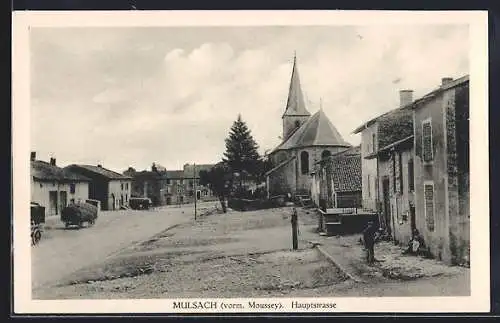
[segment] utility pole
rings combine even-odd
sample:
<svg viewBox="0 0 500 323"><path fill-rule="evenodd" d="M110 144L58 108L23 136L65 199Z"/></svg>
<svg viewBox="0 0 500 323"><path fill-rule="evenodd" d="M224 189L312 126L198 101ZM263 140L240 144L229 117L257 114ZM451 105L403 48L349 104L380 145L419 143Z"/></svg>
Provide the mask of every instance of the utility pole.
<svg viewBox="0 0 500 323"><path fill-rule="evenodd" d="M194 162L193 167L193 175L194 181L193 179L194 193L194 213L195 221L197 218L197 193L196 176L196 165Z"/></svg>

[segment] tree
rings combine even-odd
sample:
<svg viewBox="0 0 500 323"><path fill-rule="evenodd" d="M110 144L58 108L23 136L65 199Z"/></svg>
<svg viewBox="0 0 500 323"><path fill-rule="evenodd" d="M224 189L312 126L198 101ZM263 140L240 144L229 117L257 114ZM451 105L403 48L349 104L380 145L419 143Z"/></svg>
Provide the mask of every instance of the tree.
<svg viewBox="0 0 500 323"><path fill-rule="evenodd" d="M229 194L231 187L231 173L229 167L224 163L218 163L213 167L209 170L200 170L200 184L209 187L212 191L218 198L221 204L223 212L226 213L227 211L225 202L226 198Z"/></svg>
<svg viewBox="0 0 500 323"><path fill-rule="evenodd" d="M223 162L228 166L232 173L239 173L240 181L240 187L244 177L248 176L253 177L257 176L259 172L260 158L258 151L258 146L245 122L242 119L240 114L237 119L233 124L225 141L226 145L226 150L224 154Z"/></svg>

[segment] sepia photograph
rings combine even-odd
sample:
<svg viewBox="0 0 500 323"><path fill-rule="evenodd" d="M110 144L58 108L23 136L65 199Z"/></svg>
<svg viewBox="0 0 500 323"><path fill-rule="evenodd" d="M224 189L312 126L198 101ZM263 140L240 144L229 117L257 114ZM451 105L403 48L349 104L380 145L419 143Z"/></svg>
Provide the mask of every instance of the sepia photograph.
<svg viewBox="0 0 500 323"><path fill-rule="evenodd" d="M487 14L478 12L278 12L14 13L13 21L14 284L16 309L33 313L169 312L173 313L242 312L487 311L489 307L489 247L487 101ZM31 231L28 240L28 213Z"/></svg>

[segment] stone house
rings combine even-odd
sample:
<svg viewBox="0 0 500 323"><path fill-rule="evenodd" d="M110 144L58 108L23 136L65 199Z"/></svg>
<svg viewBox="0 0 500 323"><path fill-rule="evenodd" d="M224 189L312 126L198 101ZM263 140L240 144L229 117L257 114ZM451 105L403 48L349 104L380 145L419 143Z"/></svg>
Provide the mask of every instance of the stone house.
<svg viewBox="0 0 500 323"><path fill-rule="evenodd" d="M469 75L457 79L443 78L440 86L436 89L413 103L415 160L415 192L416 226L423 235L433 255L449 263L456 264L469 261L470 228L469 163Z"/></svg>
<svg viewBox="0 0 500 323"><path fill-rule="evenodd" d="M404 244L408 243L416 226L415 219L414 193L415 189L414 180L414 170L413 123L413 117L411 109L406 105L381 117L378 123L378 136L376 152L364 158L369 159L375 159L377 163L378 174L376 178L378 190L376 197L381 203L379 222L380 226L388 233L392 235L394 240Z"/></svg>
<svg viewBox="0 0 500 323"><path fill-rule="evenodd" d="M61 210L69 204L72 203L84 201L89 198L89 185L90 179L86 177L57 166L55 158L51 158L49 163L40 160L36 160L36 153L32 151L30 163L31 201L39 204L45 208L45 214L48 216L60 215Z"/></svg>
<svg viewBox="0 0 500 323"><path fill-rule="evenodd" d="M150 198L154 206L167 205L167 197L166 190L168 186L167 183L167 175L166 171L160 170L153 163L151 171L143 170L145 171L136 171L130 168L123 174L132 178L131 189L131 197L141 197Z"/></svg>
<svg viewBox="0 0 500 323"><path fill-rule="evenodd" d="M167 205L173 205L182 204L186 203L186 196L184 178L184 170L166 170L166 188L162 190L162 194L165 198Z"/></svg>
<svg viewBox="0 0 500 323"><path fill-rule="evenodd" d="M205 164L195 165L185 164L183 168L184 179L185 184L186 200L189 203L194 203L196 193L196 200L201 202L206 201L214 201L218 199L209 188L199 184L200 176L200 171L208 171L215 166L212 164Z"/></svg>
<svg viewBox="0 0 500 323"><path fill-rule="evenodd" d="M362 145L363 202L369 188L365 188L367 175L375 176L380 225L400 244L406 244L411 238L411 232L416 228L422 234L431 254L439 259L451 264L467 262L469 258L469 127L469 77L465 76L456 80L443 77L441 86L413 102L410 90L401 91L401 100L400 107L371 120L354 131L362 133Z"/></svg>
<svg viewBox="0 0 500 323"><path fill-rule="evenodd" d="M320 160L352 147L352 145L346 142L326 115L322 108L313 115L306 108L301 86L295 57L293 66L286 108L282 116L282 142L267 156L275 167L266 173L266 184L269 196L275 196L289 193L293 196L298 195L311 195L310 174L315 163Z"/></svg>
<svg viewBox="0 0 500 323"><path fill-rule="evenodd" d="M128 207L129 199L131 196L132 182L132 178L102 167L102 165L90 165L73 164L64 168L70 171L81 175L91 179L89 187L89 198L100 201L102 210L118 210L124 207Z"/></svg>
<svg viewBox="0 0 500 323"><path fill-rule="evenodd" d="M374 211L383 212L384 205L378 193L379 191L379 170L378 159L373 157L375 156L378 149L378 138L380 130L380 122L384 116L395 112L392 109L391 111L371 119L360 126L353 131L354 134L361 133L362 183L362 203L364 209ZM413 99L413 91L406 89L400 91L400 107L404 107L411 103Z"/></svg>
<svg viewBox="0 0 500 323"><path fill-rule="evenodd" d="M199 184L200 176L200 172L203 170L208 171L215 165L209 164L205 164L195 165L185 164L182 170L174 170L166 171L166 188L162 191L167 205L174 204L194 203L195 199L200 202L217 200L217 198L209 188Z"/></svg>
<svg viewBox="0 0 500 323"><path fill-rule="evenodd" d="M318 163L316 169L311 176L311 197L314 203L324 210L328 208L361 208L362 204L361 163L361 154L348 154L343 152L328 158L327 158Z"/></svg>

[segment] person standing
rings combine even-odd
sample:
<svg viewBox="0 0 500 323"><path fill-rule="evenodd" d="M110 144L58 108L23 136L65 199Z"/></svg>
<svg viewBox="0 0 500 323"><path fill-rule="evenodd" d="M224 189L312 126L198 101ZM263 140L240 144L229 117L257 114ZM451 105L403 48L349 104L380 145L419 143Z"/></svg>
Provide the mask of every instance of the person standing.
<svg viewBox="0 0 500 323"><path fill-rule="evenodd" d="M374 224L373 221L369 221L367 225L363 231L363 241L365 246L367 263L372 265L375 259L374 254L375 235L376 229Z"/></svg>

